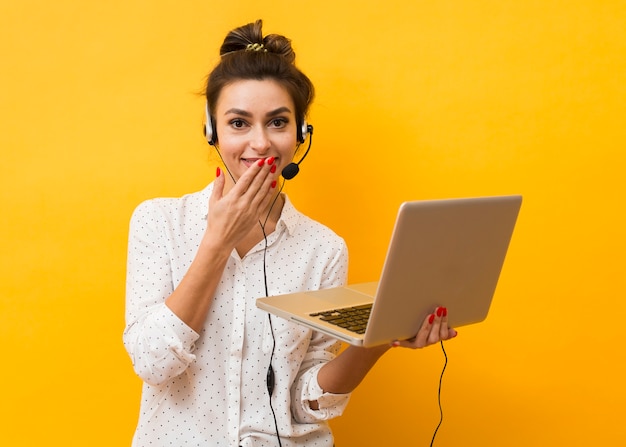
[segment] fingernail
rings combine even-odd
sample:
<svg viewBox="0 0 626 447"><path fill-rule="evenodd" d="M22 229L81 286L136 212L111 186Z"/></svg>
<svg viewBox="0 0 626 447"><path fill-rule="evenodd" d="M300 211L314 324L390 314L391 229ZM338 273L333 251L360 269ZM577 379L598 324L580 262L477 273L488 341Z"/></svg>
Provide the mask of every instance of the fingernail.
<svg viewBox="0 0 626 447"><path fill-rule="evenodd" d="M432 314L429 317L429 324L432 324L434 322L435 316L436 315Z"/></svg>
<svg viewBox="0 0 626 447"><path fill-rule="evenodd" d="M442 316L444 311L442 307L438 307L436 313L438 314L436 315L440 317Z"/></svg>
<svg viewBox="0 0 626 447"><path fill-rule="evenodd" d="M443 310L443 315L444 317L447 316L447 308L444 307Z"/></svg>
<svg viewBox="0 0 626 447"><path fill-rule="evenodd" d="M216 173L216 177L219 177L221 174L221 169L218 167L217 166Z"/></svg>
<svg viewBox="0 0 626 447"><path fill-rule="evenodd" d="M275 173L277 168L277 166L275 165L273 165L270 170L271 173Z"/></svg>
<svg viewBox="0 0 626 447"><path fill-rule="evenodd" d="M260 159L258 162L258 166L263 166L265 162L265 159Z"/></svg>
<svg viewBox="0 0 626 447"><path fill-rule="evenodd" d="M272 165L274 163L275 159L275 157L271 156L273 157L269 157L266 161L268 165Z"/></svg>
<svg viewBox="0 0 626 447"><path fill-rule="evenodd" d="M399 341L393 341L391 344L392 347L398 347L400 345Z"/></svg>
<svg viewBox="0 0 626 447"><path fill-rule="evenodd" d="M271 188L275 188L277 183L275 179L271 184Z"/></svg>

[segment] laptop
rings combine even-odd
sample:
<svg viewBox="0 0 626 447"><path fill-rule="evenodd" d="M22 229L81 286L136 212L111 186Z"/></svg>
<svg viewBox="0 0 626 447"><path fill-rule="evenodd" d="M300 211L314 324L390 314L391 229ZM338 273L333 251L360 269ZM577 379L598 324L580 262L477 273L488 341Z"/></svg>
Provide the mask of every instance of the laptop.
<svg viewBox="0 0 626 447"><path fill-rule="evenodd" d="M487 317L522 202L521 195L465 198L403 202L399 209L379 281L355 284L320 290L279 295L257 299L256 306L270 313L332 336L351 345L369 347L411 338L416 335L425 318L439 306L448 308L448 325L454 328L480 322ZM360 318L367 320L365 326L357 324ZM351 309L345 317L343 309Z"/></svg>

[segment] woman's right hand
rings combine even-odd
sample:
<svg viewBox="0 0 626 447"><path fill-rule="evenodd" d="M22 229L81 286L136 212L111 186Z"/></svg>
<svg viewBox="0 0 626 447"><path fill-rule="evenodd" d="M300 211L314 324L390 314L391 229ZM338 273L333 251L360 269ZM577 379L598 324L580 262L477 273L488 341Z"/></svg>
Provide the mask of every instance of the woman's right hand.
<svg viewBox="0 0 626 447"><path fill-rule="evenodd" d="M217 176L209 202L209 210L207 218L207 234L228 245L231 249L257 225L264 220L275 189L278 175L273 156L266 159L260 159L249 167L225 195L226 174L217 167Z"/></svg>

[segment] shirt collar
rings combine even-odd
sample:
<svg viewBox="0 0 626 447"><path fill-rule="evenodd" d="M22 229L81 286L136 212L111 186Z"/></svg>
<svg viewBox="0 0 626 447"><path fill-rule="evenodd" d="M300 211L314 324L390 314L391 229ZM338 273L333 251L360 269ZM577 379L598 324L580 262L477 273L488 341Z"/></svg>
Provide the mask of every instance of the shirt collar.
<svg viewBox="0 0 626 447"><path fill-rule="evenodd" d="M287 230L290 236L294 233L301 215L295 208L286 194L283 194L284 199L284 203L280 218L277 226L284 226Z"/></svg>

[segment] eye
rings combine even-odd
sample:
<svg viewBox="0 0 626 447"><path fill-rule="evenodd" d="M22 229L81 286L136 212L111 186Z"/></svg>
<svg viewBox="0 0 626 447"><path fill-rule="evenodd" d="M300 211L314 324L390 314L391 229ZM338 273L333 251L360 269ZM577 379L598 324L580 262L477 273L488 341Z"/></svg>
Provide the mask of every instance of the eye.
<svg viewBox="0 0 626 447"><path fill-rule="evenodd" d="M287 125L288 121L287 119L283 118L276 118L271 120L270 125L275 128L283 128Z"/></svg>
<svg viewBox="0 0 626 447"><path fill-rule="evenodd" d="M237 118L230 121L230 125L235 128L243 128L245 125L246 124L244 120L240 119Z"/></svg>

